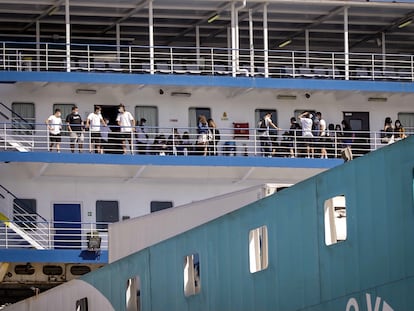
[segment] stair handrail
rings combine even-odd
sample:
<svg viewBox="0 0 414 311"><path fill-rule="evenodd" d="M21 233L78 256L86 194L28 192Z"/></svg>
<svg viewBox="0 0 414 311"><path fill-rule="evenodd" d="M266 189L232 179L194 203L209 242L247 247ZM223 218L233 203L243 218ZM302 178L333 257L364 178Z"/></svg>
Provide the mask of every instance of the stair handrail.
<svg viewBox="0 0 414 311"><path fill-rule="evenodd" d="M11 195L14 199L19 200L21 200L16 196L12 193L12 192L2 185L0 183L0 188L2 188L7 194ZM49 221L44 218L44 217L39 214L35 212L35 213L32 214L35 215L41 219L43 221L47 223ZM15 205L23 210L28 214L26 210L25 210L18 204L14 203ZM23 203L22 201L21 203ZM24 207L24 204L23 205Z"/></svg>
<svg viewBox="0 0 414 311"><path fill-rule="evenodd" d="M0 102L0 105L7 109L8 111L12 113L12 115L14 115L18 117L19 119L23 121L29 125L31 125L31 122L30 122L21 116L6 105Z"/></svg>

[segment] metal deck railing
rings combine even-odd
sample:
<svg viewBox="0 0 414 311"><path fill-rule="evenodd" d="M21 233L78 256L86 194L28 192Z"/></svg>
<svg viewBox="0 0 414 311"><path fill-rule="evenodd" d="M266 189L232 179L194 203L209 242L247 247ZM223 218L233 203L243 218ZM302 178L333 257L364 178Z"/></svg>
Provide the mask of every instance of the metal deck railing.
<svg viewBox="0 0 414 311"><path fill-rule="evenodd" d="M0 222L0 248L26 248L49 249L90 249L89 242L92 236L100 238L100 246L99 250L108 250L108 232L107 228L108 223L89 223L67 222L61 222L47 221L49 222L37 221L26 222L20 221L10 221L6 222ZM28 240L25 235L30 236L31 239L41 242L42 248L35 247ZM17 227L23 234L12 229ZM97 230L97 225L101 229Z"/></svg>
<svg viewBox="0 0 414 311"><path fill-rule="evenodd" d="M349 62L343 52L303 51L296 51L274 50L267 51L256 49L238 49L236 60L232 54L232 50L224 48L207 48L158 46L154 47L125 45L94 45L70 44L70 58L68 58L65 44L52 43L10 42L0 42L0 70L15 71L63 71L98 72L183 74L248 76L253 77L341 79L414 81L414 55L363 53L349 53ZM154 57L150 57L150 50L154 50Z"/></svg>
<svg viewBox="0 0 414 311"><path fill-rule="evenodd" d="M256 128L220 128L220 136L207 135L207 141L202 142L202 135L197 134L197 128L175 128L180 135L173 135L174 128L156 127L146 127L145 131L148 137L144 142L138 140L138 134L134 131L120 134L118 126L112 126L103 136L100 142L101 149L100 153L93 143L92 131L81 131L84 139L81 152L118 154L124 153L123 142L128 141L125 145L128 154L147 155L171 155L175 156L198 155L247 156L296 157L307 157L307 146L314 149L314 157L319 157L322 149L326 149L329 157L340 157L341 150L346 146L350 146L355 156L360 156L388 144L383 131L353 131L349 132L337 131L330 131L328 137L314 137L309 141L301 135L301 130L282 129L277 131L271 131L268 140L263 140L261 132ZM56 152L56 145L51 147L51 138L45 124L33 124L33 130L21 129L16 129L12 123L0 123L0 150L6 151L43 152L51 151ZM71 144L70 133L63 131L60 137L60 152L67 153L72 151ZM390 142L399 140L396 132ZM74 152L79 153L78 144L75 144ZM406 131L404 135L412 135L413 131Z"/></svg>

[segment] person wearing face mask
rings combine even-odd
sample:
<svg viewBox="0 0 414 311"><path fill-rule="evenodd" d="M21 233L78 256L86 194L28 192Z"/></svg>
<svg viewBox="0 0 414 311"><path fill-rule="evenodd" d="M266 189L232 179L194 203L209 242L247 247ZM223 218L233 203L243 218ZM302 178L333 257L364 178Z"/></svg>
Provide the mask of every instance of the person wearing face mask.
<svg viewBox="0 0 414 311"><path fill-rule="evenodd" d="M87 118L86 124L86 128L90 128L90 150L91 154L95 149L95 153L103 153L103 149L101 147L101 124L106 127L106 124L102 116L101 111L101 107L99 106L95 106L95 110L94 112L89 114Z"/></svg>
<svg viewBox="0 0 414 311"><path fill-rule="evenodd" d="M400 121L401 120L396 120L395 122L394 133L395 141L400 140L407 137L405 133L405 130Z"/></svg>
<svg viewBox="0 0 414 311"><path fill-rule="evenodd" d="M49 151L53 151L53 146L56 145L56 150L59 154L60 152L61 133L62 125L61 113L60 109L56 109L54 113L46 120L46 124L48 128L49 132Z"/></svg>
<svg viewBox="0 0 414 311"><path fill-rule="evenodd" d="M66 117L66 121L68 130L70 133L70 142L71 152L74 153L75 149L75 144L78 143L78 150L81 154L83 147L84 136L83 131L83 121L80 115L79 114L78 107L73 105L71 114L70 114Z"/></svg>
<svg viewBox="0 0 414 311"><path fill-rule="evenodd" d="M122 141L122 145L124 154L127 154L127 144L131 145L133 136L132 134L135 130L135 121L131 113L127 111L126 110L124 105L120 103L118 111L118 115L116 119L117 122L120 127L120 138Z"/></svg>

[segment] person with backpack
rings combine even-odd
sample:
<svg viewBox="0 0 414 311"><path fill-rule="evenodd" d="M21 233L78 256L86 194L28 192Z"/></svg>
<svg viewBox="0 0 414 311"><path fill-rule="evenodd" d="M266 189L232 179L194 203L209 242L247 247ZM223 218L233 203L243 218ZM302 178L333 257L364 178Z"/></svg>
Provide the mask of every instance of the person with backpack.
<svg viewBox="0 0 414 311"><path fill-rule="evenodd" d="M271 112L267 112L264 116L259 122L258 127L259 137L261 145L261 150L262 156L267 157L271 157L272 147L271 149L270 133L269 129L271 127L277 130L281 129L279 128L272 122L271 118L272 114Z"/></svg>

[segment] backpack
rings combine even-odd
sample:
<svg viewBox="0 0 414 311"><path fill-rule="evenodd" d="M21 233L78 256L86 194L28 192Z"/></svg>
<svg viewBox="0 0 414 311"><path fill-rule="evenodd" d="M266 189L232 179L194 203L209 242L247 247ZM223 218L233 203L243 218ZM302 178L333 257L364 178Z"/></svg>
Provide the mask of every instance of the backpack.
<svg viewBox="0 0 414 311"><path fill-rule="evenodd" d="M267 129L266 123L264 119L261 119L258 123L258 132L265 132Z"/></svg>

